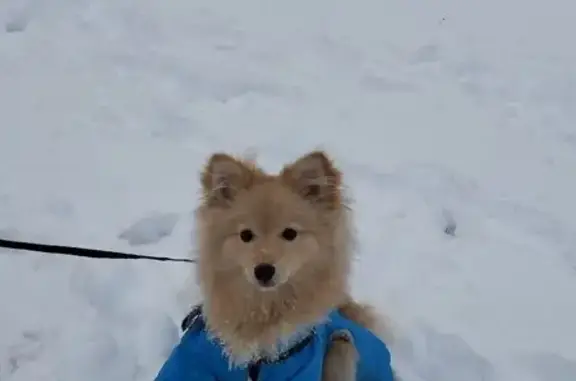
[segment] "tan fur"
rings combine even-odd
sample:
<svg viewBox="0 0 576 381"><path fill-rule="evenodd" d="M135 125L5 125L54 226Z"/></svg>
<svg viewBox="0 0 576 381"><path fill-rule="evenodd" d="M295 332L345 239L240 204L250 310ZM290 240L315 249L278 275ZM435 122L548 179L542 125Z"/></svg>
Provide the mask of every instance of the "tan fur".
<svg viewBox="0 0 576 381"><path fill-rule="evenodd" d="M212 334L221 340L234 362L241 363L263 356L275 356L277 341L294 337L303 326L311 326L322 320L330 310L339 306L345 315L370 329L376 330L377 320L367 306L359 305L348 296L348 281L352 251L352 230L350 224L350 211L343 195L341 174L324 152L314 151L287 165L276 175L267 174L252 161L244 160L222 153L212 155L201 174L202 202L196 212L198 252L197 276L204 301L204 313L207 325ZM343 366L355 367L357 353L352 344L335 342L327 355L326 381L349 380L345 378L332 378L332 374L353 374L352 370L342 372ZM276 267L275 286L269 289L262 288L254 278L254 267L261 263L270 263ZM295 229L298 233L297 238L289 242L280 235L285 228ZM247 243L239 239L242 229L251 229L255 238Z"/></svg>
<svg viewBox="0 0 576 381"><path fill-rule="evenodd" d="M356 378L356 367L358 359L358 354L355 347L351 342L339 340L332 341L332 343L324 359L324 364L322 377L322 381L354 381Z"/></svg>
<svg viewBox="0 0 576 381"><path fill-rule="evenodd" d="M339 309L342 314L351 320L368 329L386 343L390 344L395 340L391 327L392 325L388 317L380 313L372 306L368 304L358 303L349 297L344 303L340 305Z"/></svg>

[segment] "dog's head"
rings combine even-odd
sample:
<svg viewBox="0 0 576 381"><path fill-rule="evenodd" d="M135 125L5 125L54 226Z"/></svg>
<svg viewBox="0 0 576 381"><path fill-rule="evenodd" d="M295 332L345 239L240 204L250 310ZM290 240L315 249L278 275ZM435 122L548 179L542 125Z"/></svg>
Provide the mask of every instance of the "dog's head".
<svg viewBox="0 0 576 381"><path fill-rule="evenodd" d="M197 213L199 259L198 268L198 277L206 298L229 298L258 297L273 300L294 308L298 298L312 298L344 292L350 259L350 231L347 219L347 209L343 201L341 174L324 152L314 151L285 166L278 175L267 174L252 162L235 158L226 154L215 154L210 157L201 176L203 198Z"/></svg>

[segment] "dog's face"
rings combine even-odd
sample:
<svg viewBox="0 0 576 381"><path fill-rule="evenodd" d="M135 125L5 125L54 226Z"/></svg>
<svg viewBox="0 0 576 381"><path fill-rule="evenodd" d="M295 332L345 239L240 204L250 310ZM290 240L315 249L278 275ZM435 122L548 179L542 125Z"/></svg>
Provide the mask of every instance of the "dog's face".
<svg viewBox="0 0 576 381"><path fill-rule="evenodd" d="M211 284L213 288L226 283L227 294L265 293L289 289L288 293L295 293L299 287L313 293L315 285L335 281L335 273L347 271L347 258L338 257L341 250L335 250L340 240L344 240L341 221L343 209L340 190L341 182L340 174L323 152L313 152L288 165L277 175L266 174L252 163L236 159L224 154L215 154L209 160L202 175L203 201L198 211L199 238L199 274L201 282Z"/></svg>

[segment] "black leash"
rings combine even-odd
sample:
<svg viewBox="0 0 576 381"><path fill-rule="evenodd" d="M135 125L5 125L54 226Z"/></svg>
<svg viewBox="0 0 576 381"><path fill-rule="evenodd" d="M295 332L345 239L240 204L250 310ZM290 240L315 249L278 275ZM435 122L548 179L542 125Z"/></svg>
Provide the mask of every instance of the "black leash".
<svg viewBox="0 0 576 381"><path fill-rule="evenodd" d="M56 245L42 244L10 240L0 239L0 248L4 248L16 250L32 251L53 254L57 254L81 257L89 258L108 259L142 259L158 261L183 262L192 263L196 263L195 259L163 257L151 256L120 252L77 247Z"/></svg>

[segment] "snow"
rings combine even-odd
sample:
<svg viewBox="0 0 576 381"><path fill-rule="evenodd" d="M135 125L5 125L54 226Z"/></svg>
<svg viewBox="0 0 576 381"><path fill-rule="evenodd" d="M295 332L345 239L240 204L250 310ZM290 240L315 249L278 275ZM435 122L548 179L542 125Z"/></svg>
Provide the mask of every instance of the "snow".
<svg viewBox="0 0 576 381"><path fill-rule="evenodd" d="M375 304L393 320L397 338L392 347L394 361L405 381L576 381L576 221L576 51L573 47L575 3L571 1L527 2L516 0L485 0L480 2L395 0L318 1L119 0L5 0L0 9L0 237L180 257L193 256L191 213L198 199L198 170L211 151L254 152L270 171L310 149L322 147L332 153L343 170L354 197L360 246L353 281L355 297ZM189 305L198 299L189 264L79 259L0 250L0 381L151 380L178 338L178 325Z"/></svg>
<svg viewBox="0 0 576 381"><path fill-rule="evenodd" d="M121 233L118 238L126 240L132 246L146 245L158 243L162 239L171 235L176 224L177 224L179 217L177 213L161 213L155 212L137 221Z"/></svg>

